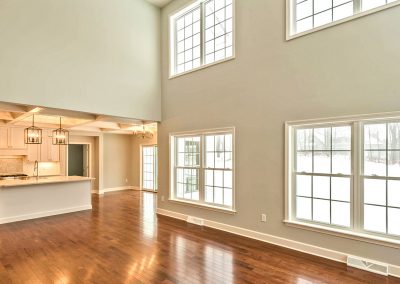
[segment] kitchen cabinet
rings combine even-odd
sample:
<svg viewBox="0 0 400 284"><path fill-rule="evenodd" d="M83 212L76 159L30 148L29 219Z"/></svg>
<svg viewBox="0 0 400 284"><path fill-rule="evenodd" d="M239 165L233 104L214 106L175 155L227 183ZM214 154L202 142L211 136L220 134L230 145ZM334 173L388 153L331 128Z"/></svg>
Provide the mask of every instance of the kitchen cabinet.
<svg viewBox="0 0 400 284"><path fill-rule="evenodd" d="M32 162L38 160L36 161L45 162L59 162L60 160L60 146L52 144L52 137L51 139L52 131L50 130L45 130L45 128L42 132L43 137L42 142L42 144L29 144L28 147L28 155L27 159Z"/></svg>
<svg viewBox="0 0 400 284"><path fill-rule="evenodd" d="M26 144L24 142L24 128L18 127L1 127L0 130L0 149L5 150L26 150L27 148Z"/></svg>

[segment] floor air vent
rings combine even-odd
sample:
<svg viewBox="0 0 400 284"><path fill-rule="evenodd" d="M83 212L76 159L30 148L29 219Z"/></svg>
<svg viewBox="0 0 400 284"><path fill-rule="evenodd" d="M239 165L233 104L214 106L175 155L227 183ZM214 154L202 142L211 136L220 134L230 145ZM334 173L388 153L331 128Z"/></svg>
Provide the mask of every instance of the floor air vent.
<svg viewBox="0 0 400 284"><path fill-rule="evenodd" d="M347 265L353 267L358 268L364 270L382 275L388 276L388 264L382 263L353 256L348 256L347 259Z"/></svg>
<svg viewBox="0 0 400 284"><path fill-rule="evenodd" d="M193 224L201 226L205 225L204 224L204 219L194 217L190 216L187 217L187 222Z"/></svg>

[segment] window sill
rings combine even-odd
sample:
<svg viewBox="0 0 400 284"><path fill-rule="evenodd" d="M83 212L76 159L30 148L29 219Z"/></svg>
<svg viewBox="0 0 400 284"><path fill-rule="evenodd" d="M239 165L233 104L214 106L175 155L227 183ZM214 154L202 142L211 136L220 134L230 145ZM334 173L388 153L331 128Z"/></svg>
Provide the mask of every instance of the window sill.
<svg viewBox="0 0 400 284"><path fill-rule="evenodd" d="M201 70L209 67L214 66L218 64L233 60L234 58L235 60L235 55L233 55L233 56L209 64L203 65L193 69L178 74L172 75L169 76L169 79L173 79L187 74Z"/></svg>
<svg viewBox="0 0 400 284"><path fill-rule="evenodd" d="M232 215L237 213L238 212L233 209L223 208L215 206L205 204L201 204L193 202L170 198L168 201L179 204L183 205L187 205L209 210L215 211L228 214L232 214Z"/></svg>
<svg viewBox="0 0 400 284"><path fill-rule="evenodd" d="M322 226L311 224L307 224L300 222L288 220L282 221L288 226L306 230L317 232L330 235L346 238L350 239L384 246L393 248L400 249L400 240L392 239L361 233L333 228L329 228Z"/></svg>

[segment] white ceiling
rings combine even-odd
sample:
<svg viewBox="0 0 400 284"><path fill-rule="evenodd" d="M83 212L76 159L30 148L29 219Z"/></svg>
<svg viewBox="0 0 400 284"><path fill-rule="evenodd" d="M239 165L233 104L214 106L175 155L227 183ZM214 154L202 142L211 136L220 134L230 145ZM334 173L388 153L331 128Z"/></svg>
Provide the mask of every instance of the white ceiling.
<svg viewBox="0 0 400 284"><path fill-rule="evenodd" d="M174 0L146 0L149 2L154 5L159 6L157 7L162 7L169 3L173 1Z"/></svg>

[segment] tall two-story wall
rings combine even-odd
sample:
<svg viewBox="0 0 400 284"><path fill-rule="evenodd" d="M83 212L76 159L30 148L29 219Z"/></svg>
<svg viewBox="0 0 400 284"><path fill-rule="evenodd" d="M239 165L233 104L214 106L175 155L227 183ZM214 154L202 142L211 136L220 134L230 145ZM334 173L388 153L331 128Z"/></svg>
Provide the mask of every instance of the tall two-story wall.
<svg viewBox="0 0 400 284"><path fill-rule="evenodd" d="M160 120L160 103L161 99L160 76L160 9L143 0L72 0L64 1L42 0L1 0L0 5L0 101L67 109L126 117L150 120Z"/></svg>
<svg viewBox="0 0 400 284"><path fill-rule="evenodd" d="M163 119L159 129L159 158L160 174L159 193L166 200L158 199L159 208L219 222L329 249L379 260L400 265L400 250L379 245L289 227L284 224L284 154L285 148L284 125L285 121L393 111L400 110L399 66L400 62L400 37L396 36L400 25L399 6L290 41L285 41L285 1L247 0L236 0L236 59L172 79L168 79L169 61L168 16L188 2L188 0L176 0L162 10L163 100L162 105ZM236 126L236 204L237 214L231 215L168 202L169 178L168 166L168 134L174 132L223 127ZM260 213L267 213L267 223L260 223Z"/></svg>

